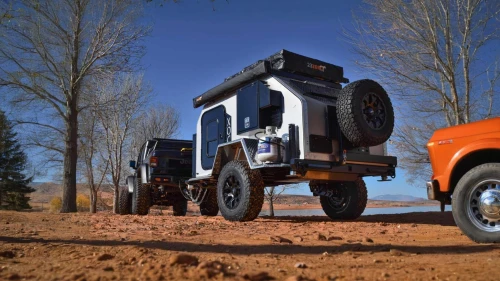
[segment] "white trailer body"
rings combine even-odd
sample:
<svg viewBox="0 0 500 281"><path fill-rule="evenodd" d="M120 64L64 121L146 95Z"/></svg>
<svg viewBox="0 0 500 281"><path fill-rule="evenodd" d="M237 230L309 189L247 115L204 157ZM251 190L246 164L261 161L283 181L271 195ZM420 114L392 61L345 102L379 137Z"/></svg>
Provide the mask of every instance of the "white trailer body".
<svg viewBox="0 0 500 281"><path fill-rule="evenodd" d="M365 176L379 176L384 180L395 176L396 158L387 156L386 142L391 134L394 123L394 114L388 95L379 84L371 80L356 81L343 88L340 83L347 83L342 68L283 50L279 53L246 68L240 73L229 78L222 84L193 99L194 107L203 106L193 138L193 171L184 194L196 203L201 204L206 201L217 202L224 217L231 220L252 220L257 214L247 204L259 205L264 186L272 186L302 182L310 182L311 191L322 198L325 211L332 218L339 214L346 218L359 216L366 205L366 188L361 178ZM278 148L277 161L265 162L259 160L262 149L273 145ZM363 201L362 207L354 207L341 200L348 193L350 197L349 202ZM264 134L268 128L274 133L272 138ZM246 195L238 199L240 186ZM243 205L233 206L241 198ZM230 188L236 179L239 183ZM363 191L354 194L352 190Z"/></svg>

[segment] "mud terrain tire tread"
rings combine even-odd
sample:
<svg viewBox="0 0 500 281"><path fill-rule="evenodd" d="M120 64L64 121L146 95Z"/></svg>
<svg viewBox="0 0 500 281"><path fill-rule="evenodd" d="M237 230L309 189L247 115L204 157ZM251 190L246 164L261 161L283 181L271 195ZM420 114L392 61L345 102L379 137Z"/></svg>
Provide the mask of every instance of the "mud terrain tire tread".
<svg viewBox="0 0 500 281"><path fill-rule="evenodd" d="M184 197L180 196L179 196L178 200L177 198L173 205L173 216L185 216L187 212L187 206L188 202L187 201Z"/></svg>
<svg viewBox="0 0 500 281"><path fill-rule="evenodd" d="M120 187L118 191L119 193L118 209L118 213L121 215L126 215L131 213L130 206L129 198L130 198L129 194L128 187Z"/></svg>
<svg viewBox="0 0 500 281"><path fill-rule="evenodd" d="M252 221L257 217L262 209L264 198L264 185L261 174L258 170L251 170L246 162L238 161L231 161L224 166L218 178L217 191L217 197L218 205L222 215L226 220L233 221ZM233 175L239 178L241 185L241 200L238 206L235 210L230 210L225 206L223 196L223 189L226 179L229 175Z"/></svg>
<svg viewBox="0 0 500 281"><path fill-rule="evenodd" d="M478 243L500 243L500 232L488 232L478 229L470 220L467 214L467 208L464 208L465 202L469 188L473 188L478 183L487 179L500 179L500 163L488 163L477 166L470 170L460 179L453 192L452 209L452 214L457 225L467 237Z"/></svg>
<svg viewBox="0 0 500 281"><path fill-rule="evenodd" d="M201 215L204 216L217 216L218 212L219 212L219 208L217 200L217 194L216 190L208 190L206 195L203 201L199 206Z"/></svg>
<svg viewBox="0 0 500 281"><path fill-rule="evenodd" d="M367 190L365 182L362 178L358 178L355 182L346 182L342 183L347 187L347 189L349 200L347 208L341 211L340 212L336 210L329 204L327 196L320 196L320 202L323 209L326 215L332 219L337 220L354 220L360 217L364 211L366 207L367 203Z"/></svg>
<svg viewBox="0 0 500 281"><path fill-rule="evenodd" d="M133 209L133 213L139 215L147 215L149 212L150 204L151 200L150 196L150 190L149 185L145 184L142 184L140 176L136 176L136 181L134 186L133 199L133 203L132 207Z"/></svg>
<svg viewBox="0 0 500 281"><path fill-rule="evenodd" d="M375 146L383 143L389 139L393 131L394 123L394 113L391 101L387 93L379 83L369 79L364 79L353 82L349 84L341 90L337 100L337 119L342 132L347 139L356 147L364 147ZM370 128L364 119L361 106L363 97L367 92L374 92L383 101L386 112L386 122L384 126L378 130Z"/></svg>

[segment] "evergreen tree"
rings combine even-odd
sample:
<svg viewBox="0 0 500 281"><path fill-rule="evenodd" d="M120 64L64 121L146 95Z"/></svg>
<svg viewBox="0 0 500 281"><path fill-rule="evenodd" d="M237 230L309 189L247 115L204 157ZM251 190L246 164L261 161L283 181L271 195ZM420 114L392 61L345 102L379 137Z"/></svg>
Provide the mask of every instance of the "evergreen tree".
<svg viewBox="0 0 500 281"><path fill-rule="evenodd" d="M6 117L4 112L0 110L0 209L15 209L13 210L27 209L31 208L28 202L30 198L25 195L34 191L34 189L28 186L32 179L23 174L26 166L27 158L16 138L16 134L12 129L12 124Z"/></svg>

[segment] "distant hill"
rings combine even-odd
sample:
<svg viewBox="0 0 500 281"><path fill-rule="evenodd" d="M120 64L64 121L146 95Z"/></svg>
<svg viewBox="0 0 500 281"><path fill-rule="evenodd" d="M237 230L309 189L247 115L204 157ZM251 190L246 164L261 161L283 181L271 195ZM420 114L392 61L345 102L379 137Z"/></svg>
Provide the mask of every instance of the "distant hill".
<svg viewBox="0 0 500 281"><path fill-rule="evenodd" d="M381 195L373 197L371 200L391 201L413 202L420 201L426 201L426 199L418 197L413 197L415 196L396 194L397 195L389 194L384 194L386 195Z"/></svg>
<svg viewBox="0 0 500 281"><path fill-rule="evenodd" d="M319 204L319 197L315 197L311 195L293 195L283 194L281 195L280 195L276 203L281 204Z"/></svg>

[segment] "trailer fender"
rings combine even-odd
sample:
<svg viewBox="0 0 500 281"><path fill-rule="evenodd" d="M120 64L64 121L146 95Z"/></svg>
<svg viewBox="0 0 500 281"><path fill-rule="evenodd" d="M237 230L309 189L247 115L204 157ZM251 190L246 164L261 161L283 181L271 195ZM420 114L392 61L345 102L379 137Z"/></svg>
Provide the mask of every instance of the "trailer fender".
<svg viewBox="0 0 500 281"><path fill-rule="evenodd" d="M126 178L126 182L129 193L133 193L134 186L135 180L135 176L129 176Z"/></svg>
<svg viewBox="0 0 500 281"><path fill-rule="evenodd" d="M150 179L150 172L148 164L141 164L141 165L139 168L140 172L141 182L143 184L148 184Z"/></svg>
<svg viewBox="0 0 500 281"><path fill-rule="evenodd" d="M236 160L247 162L250 168L254 169L258 164L255 159L256 153L258 149L258 140L250 139L241 139L221 144L218 146L212 170L212 175L218 175L226 163L231 161Z"/></svg>

